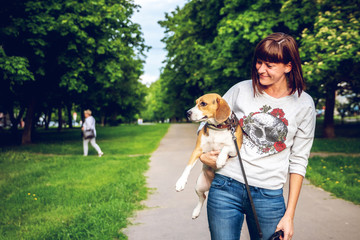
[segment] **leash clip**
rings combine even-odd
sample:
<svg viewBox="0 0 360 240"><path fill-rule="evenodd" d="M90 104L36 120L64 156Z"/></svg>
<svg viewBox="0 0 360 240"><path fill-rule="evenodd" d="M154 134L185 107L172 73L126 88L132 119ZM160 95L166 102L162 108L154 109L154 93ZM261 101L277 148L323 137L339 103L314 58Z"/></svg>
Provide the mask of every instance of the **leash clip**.
<svg viewBox="0 0 360 240"><path fill-rule="evenodd" d="M231 128L232 140L236 141L235 140L237 139L235 135L235 130L236 130L234 126L231 126Z"/></svg>
<svg viewBox="0 0 360 240"><path fill-rule="evenodd" d="M235 135L235 133L238 122L237 118L234 112L232 112L230 122L230 127L231 133L233 137L231 138L235 141L237 139Z"/></svg>

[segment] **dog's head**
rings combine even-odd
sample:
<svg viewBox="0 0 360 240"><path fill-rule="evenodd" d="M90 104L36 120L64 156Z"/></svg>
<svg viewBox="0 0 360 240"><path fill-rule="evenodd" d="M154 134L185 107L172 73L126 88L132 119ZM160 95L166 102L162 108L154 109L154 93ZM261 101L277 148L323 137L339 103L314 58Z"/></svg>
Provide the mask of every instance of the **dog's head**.
<svg viewBox="0 0 360 240"><path fill-rule="evenodd" d="M214 93L210 93L212 94L207 94L202 96L196 100L196 105L187 112L187 116L189 120L199 122L207 121L212 123L217 124L221 123L227 120L230 115L231 111L229 106L225 100L219 95Z"/></svg>

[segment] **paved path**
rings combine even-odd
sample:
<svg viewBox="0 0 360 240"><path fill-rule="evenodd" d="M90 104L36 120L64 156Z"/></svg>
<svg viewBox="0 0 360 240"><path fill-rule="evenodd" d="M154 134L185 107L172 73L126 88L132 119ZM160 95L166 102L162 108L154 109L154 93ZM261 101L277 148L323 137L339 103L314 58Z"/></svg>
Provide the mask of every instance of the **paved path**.
<svg viewBox="0 0 360 240"><path fill-rule="evenodd" d="M186 164L195 145L196 137L195 133L197 128L197 124L171 124L169 131L162 140L159 147L153 154L151 158L150 169L147 173L148 181L148 187L153 189L153 193L144 203L148 208L138 212L135 218L131 220L133 224L124 231L131 240L210 240L207 222L206 209L205 205L199 219L191 220L191 213L197 202L197 197L194 191L194 186L201 167L201 163L197 163L190 176L187 186L183 192L175 192L175 184ZM314 239L318 240L345 239L360 240L360 207L346 201L334 198L328 193L311 185L305 180L297 208L295 220L295 231L294 240L305 240ZM241 240L249 240L247 230L243 230ZM287 189L285 189L285 197L287 194Z"/></svg>

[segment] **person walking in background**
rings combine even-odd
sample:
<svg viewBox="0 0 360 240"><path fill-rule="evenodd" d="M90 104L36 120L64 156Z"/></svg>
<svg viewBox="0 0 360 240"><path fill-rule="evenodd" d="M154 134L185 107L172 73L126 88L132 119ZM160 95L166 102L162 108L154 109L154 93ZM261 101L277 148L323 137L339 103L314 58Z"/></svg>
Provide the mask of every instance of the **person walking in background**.
<svg viewBox="0 0 360 240"><path fill-rule="evenodd" d="M303 91L305 87L297 44L291 36L283 33L274 33L262 40L256 47L252 67L252 80L240 82L231 88L224 96L239 120L244 132L243 143L240 151L255 207L258 217L264 240L268 239L275 231L282 230L284 234L284 240L290 240L294 233L294 219L295 211L307 165L311 147L313 142L316 117L314 103L311 97ZM200 161L217 170L209 192L207 205L209 226L212 240L238 240L245 215L250 235L252 240L259 239L257 229L248 200L238 157L231 157L223 168L216 169L216 161L219 151L213 151L201 154ZM289 173L289 194L286 207L283 195L283 187L287 179Z"/></svg>
<svg viewBox="0 0 360 240"><path fill-rule="evenodd" d="M91 144L95 149L98 153L99 158L100 157L104 154L101 150L99 146L96 142L95 139L96 137L95 120L93 116L91 116L92 112L89 109L84 111L85 120L83 126L82 125L83 137L83 144L84 156L87 156L88 154L88 143L90 142Z"/></svg>

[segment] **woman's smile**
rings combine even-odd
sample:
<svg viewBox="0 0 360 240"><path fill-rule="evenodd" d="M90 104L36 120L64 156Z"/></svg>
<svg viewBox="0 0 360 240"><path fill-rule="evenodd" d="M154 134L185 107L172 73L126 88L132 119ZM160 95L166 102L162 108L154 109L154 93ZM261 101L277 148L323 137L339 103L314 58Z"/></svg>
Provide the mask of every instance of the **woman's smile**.
<svg viewBox="0 0 360 240"><path fill-rule="evenodd" d="M258 72L261 85L266 86L268 86L276 84L287 80L285 74L291 70L291 65L289 64L277 63L268 62L258 59L256 63L256 68Z"/></svg>

